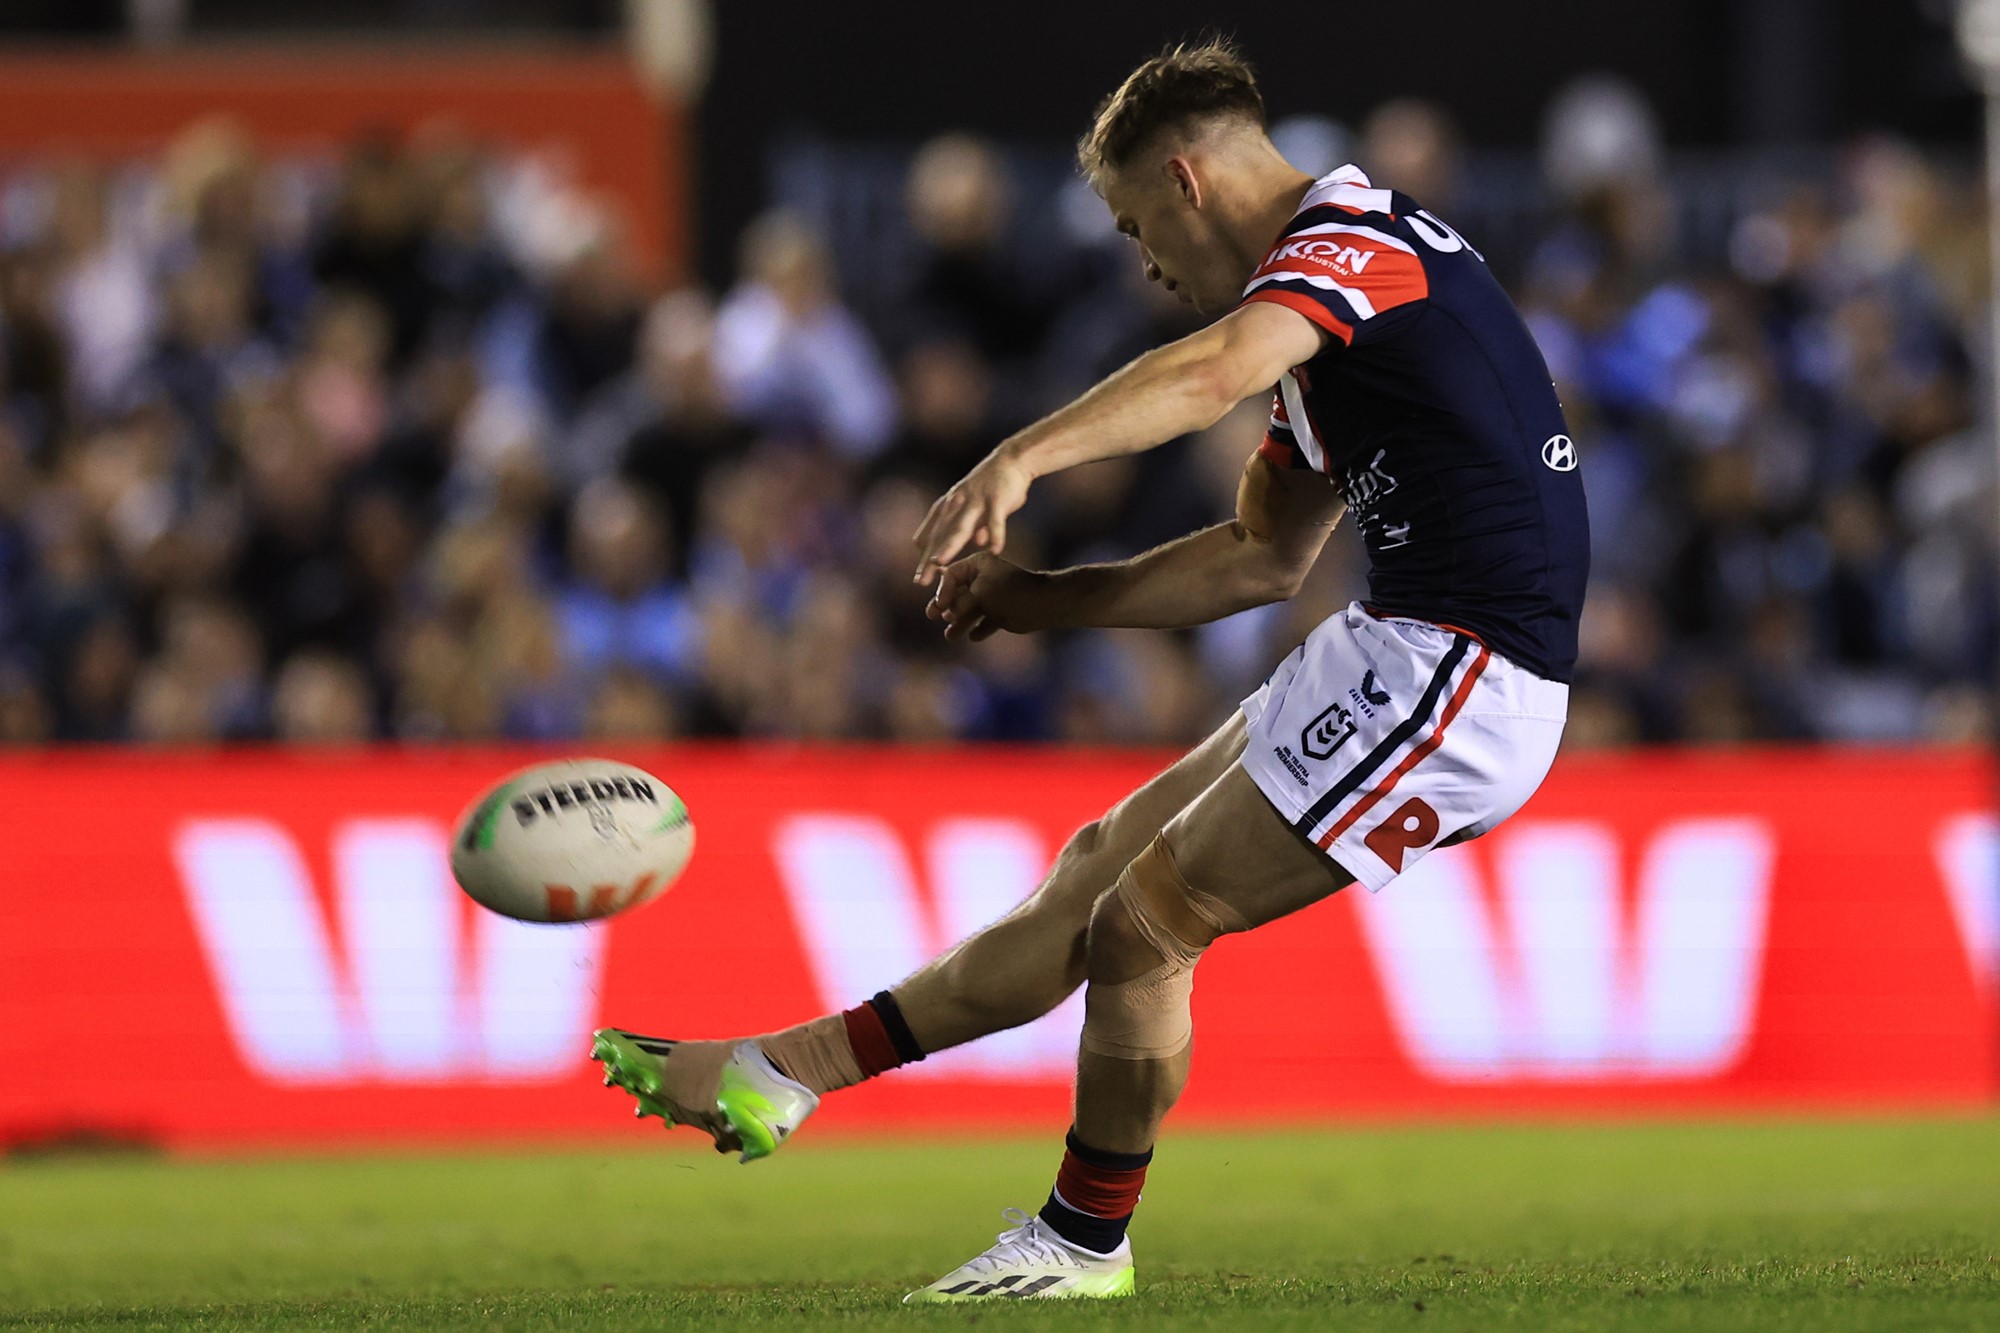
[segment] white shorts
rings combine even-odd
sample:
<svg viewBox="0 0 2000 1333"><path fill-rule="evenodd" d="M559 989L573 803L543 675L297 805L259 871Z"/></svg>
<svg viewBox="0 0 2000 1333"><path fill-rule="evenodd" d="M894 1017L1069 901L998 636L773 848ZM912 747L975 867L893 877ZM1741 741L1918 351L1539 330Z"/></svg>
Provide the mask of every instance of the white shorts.
<svg viewBox="0 0 2000 1333"><path fill-rule="evenodd" d="M1359 882L1376 891L1436 846L1482 835L1519 809L1539 786L1554 758L1565 720L1569 690L1491 652L1471 635L1409 618L1378 618L1356 603L1321 623L1241 706L1248 728L1241 764L1280 813Z"/></svg>

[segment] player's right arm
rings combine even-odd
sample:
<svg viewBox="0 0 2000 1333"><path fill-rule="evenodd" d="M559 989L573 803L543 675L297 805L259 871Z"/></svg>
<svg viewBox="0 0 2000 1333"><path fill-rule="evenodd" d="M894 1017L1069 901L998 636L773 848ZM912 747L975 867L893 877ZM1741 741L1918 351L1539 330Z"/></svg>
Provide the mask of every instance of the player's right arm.
<svg viewBox="0 0 2000 1333"><path fill-rule="evenodd" d="M1346 508L1338 491L1315 472L1279 467L1261 452L1252 456L1239 486L1236 519L1191 534L1127 560L1047 572L1025 570L987 552L978 552L945 568L926 614L946 624L946 637L982 639L1000 630L1023 633L1046 629L1095 627L1182 628L1293 596Z"/></svg>
<svg viewBox="0 0 2000 1333"><path fill-rule="evenodd" d="M1286 371L1317 356L1328 334L1308 318L1282 305L1259 302L1243 305L1200 331L1142 355L1073 402L1007 439L933 505L915 539L920 552L916 581L929 582L970 543L997 554L1004 550L1006 519L1022 505L1033 479L1082 464L1138 453L1214 424L1243 399L1269 389Z"/></svg>

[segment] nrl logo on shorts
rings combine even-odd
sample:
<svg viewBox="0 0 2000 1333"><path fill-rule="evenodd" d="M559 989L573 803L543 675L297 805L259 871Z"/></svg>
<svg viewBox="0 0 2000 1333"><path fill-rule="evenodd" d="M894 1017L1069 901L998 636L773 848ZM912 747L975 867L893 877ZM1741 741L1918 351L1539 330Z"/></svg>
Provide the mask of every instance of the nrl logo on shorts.
<svg viewBox="0 0 2000 1333"><path fill-rule="evenodd" d="M1351 710L1337 703L1328 707L1303 729L1300 740L1301 749L1310 758L1317 760L1329 760L1356 731L1356 724Z"/></svg>

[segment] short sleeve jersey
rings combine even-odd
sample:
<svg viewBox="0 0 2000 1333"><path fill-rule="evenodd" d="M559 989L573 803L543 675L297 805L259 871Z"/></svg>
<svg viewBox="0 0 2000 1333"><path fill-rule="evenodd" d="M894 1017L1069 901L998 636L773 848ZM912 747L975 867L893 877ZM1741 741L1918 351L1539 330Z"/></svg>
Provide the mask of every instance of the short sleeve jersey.
<svg viewBox="0 0 2000 1333"><path fill-rule="evenodd" d="M1588 524L1577 456L1546 364L1520 315L1478 254L1461 236L1401 193L1373 187L1351 164L1316 181L1245 289L1242 301L1280 303L1327 332L1323 352L1285 374L1278 386L1262 453L1280 466L1316 471L1340 488L1369 553L1369 606L1379 614L1410 616L1462 629L1536 674L1566 683L1573 671L1589 558Z"/></svg>

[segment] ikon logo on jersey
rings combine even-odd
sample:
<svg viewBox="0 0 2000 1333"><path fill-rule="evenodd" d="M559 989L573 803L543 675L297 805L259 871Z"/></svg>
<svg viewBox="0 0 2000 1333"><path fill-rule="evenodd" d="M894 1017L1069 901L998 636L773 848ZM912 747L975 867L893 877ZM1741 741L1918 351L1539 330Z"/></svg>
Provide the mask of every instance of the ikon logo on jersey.
<svg viewBox="0 0 2000 1333"><path fill-rule="evenodd" d="M1265 262L1266 268L1278 261L1308 261L1331 269L1345 276L1360 275L1379 251L1316 238L1291 242L1279 248Z"/></svg>

